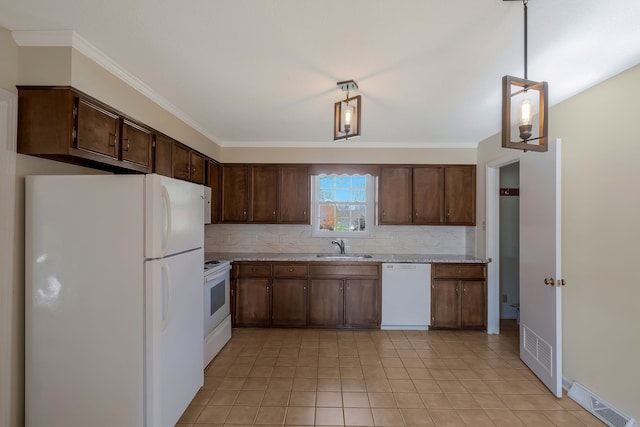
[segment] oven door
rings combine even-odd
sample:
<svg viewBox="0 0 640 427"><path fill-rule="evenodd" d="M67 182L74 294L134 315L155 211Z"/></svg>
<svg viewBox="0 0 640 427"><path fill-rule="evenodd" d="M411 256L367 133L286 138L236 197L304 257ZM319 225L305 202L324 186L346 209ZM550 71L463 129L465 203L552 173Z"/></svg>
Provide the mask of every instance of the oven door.
<svg viewBox="0 0 640 427"><path fill-rule="evenodd" d="M204 289L204 336L207 337L209 333L215 329L230 313L230 277L229 272L231 266L227 266L222 269L211 273L205 276Z"/></svg>

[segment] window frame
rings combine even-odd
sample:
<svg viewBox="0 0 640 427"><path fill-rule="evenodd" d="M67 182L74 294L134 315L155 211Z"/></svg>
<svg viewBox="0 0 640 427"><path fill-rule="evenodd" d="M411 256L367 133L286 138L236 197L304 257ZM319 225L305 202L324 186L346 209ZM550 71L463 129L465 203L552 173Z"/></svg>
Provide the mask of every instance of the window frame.
<svg viewBox="0 0 640 427"><path fill-rule="evenodd" d="M312 214L311 221L313 237L338 238L372 238L373 230L375 223L375 210L376 206L375 197L375 186L376 184L375 177L369 174L347 173L331 173L327 174L311 175L311 202ZM326 204L326 202L320 202L317 198L319 192L320 176L364 176L366 180L365 183L365 192L366 202L363 204L366 206L365 227L365 231L336 231L320 230L319 211L320 204Z"/></svg>

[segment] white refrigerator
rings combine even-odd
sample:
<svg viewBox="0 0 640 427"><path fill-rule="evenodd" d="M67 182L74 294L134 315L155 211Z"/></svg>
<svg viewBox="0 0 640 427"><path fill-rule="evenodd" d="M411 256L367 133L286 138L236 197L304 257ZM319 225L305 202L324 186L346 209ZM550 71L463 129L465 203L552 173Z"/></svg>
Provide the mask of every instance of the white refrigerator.
<svg viewBox="0 0 640 427"><path fill-rule="evenodd" d="M153 174L149 175L54 176L26 176L25 214L25 415L27 427L65 427L87 425L94 427L173 427L203 383L203 293L204 195L202 186Z"/></svg>

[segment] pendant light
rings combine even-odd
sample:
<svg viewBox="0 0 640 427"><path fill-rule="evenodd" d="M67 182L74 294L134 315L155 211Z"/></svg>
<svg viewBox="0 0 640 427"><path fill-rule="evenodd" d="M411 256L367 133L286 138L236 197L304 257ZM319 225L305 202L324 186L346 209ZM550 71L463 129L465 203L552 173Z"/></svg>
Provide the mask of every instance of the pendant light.
<svg viewBox="0 0 640 427"><path fill-rule="evenodd" d="M507 75L502 78L502 147L509 148L544 152L548 151L548 100L548 82L539 82L528 80L527 71L527 22L528 0L502 0L506 1L522 1L524 8L524 79ZM512 135L513 126L512 115L517 115L519 135Z"/></svg>
<svg viewBox="0 0 640 427"><path fill-rule="evenodd" d="M339 140L346 140L351 137L360 136L361 100L361 95L349 97L349 91L359 87L354 80L349 80L336 83L342 91L346 91L346 98L342 101L336 102L334 106L334 141Z"/></svg>

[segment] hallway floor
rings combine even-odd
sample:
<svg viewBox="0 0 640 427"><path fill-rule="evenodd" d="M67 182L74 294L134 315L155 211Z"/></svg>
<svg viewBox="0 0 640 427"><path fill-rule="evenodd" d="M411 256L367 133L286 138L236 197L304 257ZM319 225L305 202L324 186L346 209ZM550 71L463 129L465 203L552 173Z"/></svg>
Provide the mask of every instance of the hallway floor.
<svg viewBox="0 0 640 427"><path fill-rule="evenodd" d="M255 425L292 426L508 426L604 426L601 422L568 397L556 399L518 358L518 328L514 321L503 322L501 335L488 335L483 332L451 331L309 330L283 329L233 329L233 338L205 370L205 384L183 415L176 427L199 427Z"/></svg>

